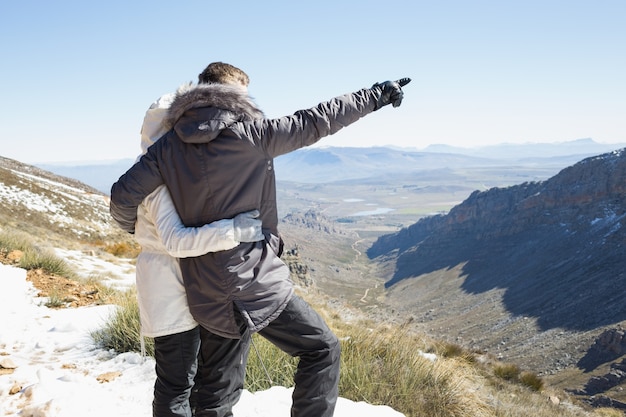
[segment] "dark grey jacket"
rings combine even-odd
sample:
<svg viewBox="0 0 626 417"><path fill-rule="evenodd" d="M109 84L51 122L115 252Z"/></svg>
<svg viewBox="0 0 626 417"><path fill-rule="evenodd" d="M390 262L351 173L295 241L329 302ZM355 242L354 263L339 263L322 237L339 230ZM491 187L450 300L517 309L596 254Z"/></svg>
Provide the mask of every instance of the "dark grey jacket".
<svg viewBox="0 0 626 417"><path fill-rule="evenodd" d="M337 97L313 108L275 119L265 119L245 90L236 86L220 84L189 85L178 91L165 121L172 129L148 149L147 153L114 184L111 190L110 213L125 231L133 232L139 203L158 186L163 183L167 185L179 215L186 226L198 226L254 209L259 210L266 238L263 242L243 243L234 249L180 260L191 314L203 327L223 337L236 338L240 336L234 319L233 308L239 309L252 331L259 331L280 314L293 294L293 285L289 278L289 269L280 259L282 243L279 237L273 158L316 142L323 137L332 134L375 110L382 91L378 86Z"/></svg>

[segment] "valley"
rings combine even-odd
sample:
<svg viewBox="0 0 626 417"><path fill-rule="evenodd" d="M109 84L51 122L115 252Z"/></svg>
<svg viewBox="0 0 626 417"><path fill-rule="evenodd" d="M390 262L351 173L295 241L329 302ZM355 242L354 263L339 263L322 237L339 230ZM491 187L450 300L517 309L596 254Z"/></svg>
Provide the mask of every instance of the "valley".
<svg viewBox="0 0 626 417"><path fill-rule="evenodd" d="M479 352L486 352L503 361L514 363L541 376L562 389L581 391L592 377L600 377L609 372L609 363L587 372L578 369L577 364L601 332L614 326L582 329L546 325L541 317L511 310L509 305L513 293L504 286L496 285L489 290L468 291L470 271L465 263L454 264L421 276L401 281L385 290L385 284L396 272L397 265L385 256L370 260L366 253L379 236L393 233L433 214L444 214L465 200L475 191L545 180L560 172L561 168L543 166L539 168L464 169L435 173L417 173L413 175L320 184L278 183L279 206L283 220L280 227L288 247L296 244L303 260L308 266L317 290L344 308L348 317L356 311L378 322L408 323L416 331ZM559 303L553 302L546 306L559 322ZM626 401L626 395L618 389L606 394L617 400ZM297 213L301 214L311 212L309 221L289 221ZM536 250L548 254L551 248L538 246ZM565 299L561 308L571 314ZM560 294L556 293L551 298L558 299ZM466 245L476 245L471 239ZM495 252L484 256L498 256Z"/></svg>

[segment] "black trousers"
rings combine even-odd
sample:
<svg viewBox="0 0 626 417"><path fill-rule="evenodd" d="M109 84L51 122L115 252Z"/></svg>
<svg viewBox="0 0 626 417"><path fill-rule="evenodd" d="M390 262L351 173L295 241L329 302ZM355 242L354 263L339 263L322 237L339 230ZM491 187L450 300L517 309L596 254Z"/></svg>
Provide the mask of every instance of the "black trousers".
<svg viewBox="0 0 626 417"><path fill-rule="evenodd" d="M189 404L189 400L197 368L197 360L200 343L199 326L189 331L155 338L154 345L157 377L154 388L153 411L153 417L192 417L192 411Z"/></svg>
<svg viewBox="0 0 626 417"><path fill-rule="evenodd" d="M258 333L288 354L300 358L294 379L295 385L292 397L293 402L291 412L291 417L332 417L338 396L340 345L338 340L320 316L300 297L294 295L280 316ZM240 327L242 339L229 339L218 336L200 327L201 344L198 374L194 391L195 417L233 417L232 409L242 394L251 335L242 320Z"/></svg>

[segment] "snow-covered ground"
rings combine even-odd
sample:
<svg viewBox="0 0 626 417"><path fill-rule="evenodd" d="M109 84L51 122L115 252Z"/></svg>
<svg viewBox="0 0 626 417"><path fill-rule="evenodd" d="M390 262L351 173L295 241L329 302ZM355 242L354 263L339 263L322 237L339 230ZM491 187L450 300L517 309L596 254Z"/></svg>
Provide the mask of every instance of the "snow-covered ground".
<svg viewBox="0 0 626 417"><path fill-rule="evenodd" d="M97 348L89 336L89 332L101 326L115 306L97 306L55 310L43 306L45 300L36 297L37 292L26 278L26 270L0 264L0 354L0 416L43 417L74 417L83 415L93 417L151 416L152 389L155 377L153 358L143 358L137 353L117 353ZM234 410L235 417L289 417L291 388L274 387L268 390L252 393L246 391ZM340 398L335 413L335 417L402 417L402 414L386 406L377 406ZM81 262L81 270L88 271L90 264L89 257L82 258L76 253L63 253L67 259L75 256L74 262ZM124 273L121 281L132 286L132 274ZM103 268L94 257L92 266ZM13 373L5 373L8 369L13 369Z"/></svg>

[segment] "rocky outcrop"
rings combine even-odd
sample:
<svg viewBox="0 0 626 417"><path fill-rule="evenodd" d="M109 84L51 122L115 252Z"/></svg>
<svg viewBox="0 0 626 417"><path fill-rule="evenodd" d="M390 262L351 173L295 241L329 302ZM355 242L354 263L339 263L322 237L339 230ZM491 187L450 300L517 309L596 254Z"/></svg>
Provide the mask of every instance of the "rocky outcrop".
<svg viewBox="0 0 626 417"><path fill-rule="evenodd" d="M616 400L604 395L597 396L593 396L584 401L593 407L600 408L613 408L617 409L626 410L626 403L621 401Z"/></svg>
<svg viewBox="0 0 626 417"><path fill-rule="evenodd" d="M626 410L626 403L611 397L609 394L614 393L616 388L619 392L621 390L620 386L626 381L626 360L623 360L619 363L612 363L609 372L601 376L591 377L582 390L574 390L573 393L579 396L590 405L594 407L609 407L619 409Z"/></svg>
<svg viewBox="0 0 626 417"><path fill-rule="evenodd" d="M613 363L609 372L602 376L594 377L590 378L582 392L587 395L594 395L605 392L613 388L622 384L626 379L626 364L623 360L621 363Z"/></svg>
<svg viewBox="0 0 626 417"><path fill-rule="evenodd" d="M578 363L578 367L587 371L595 369L598 365L609 362L626 355L626 333L623 329L617 328L606 330L600 334L593 344L588 350L584 357Z"/></svg>
<svg viewBox="0 0 626 417"><path fill-rule="evenodd" d="M298 247L296 246L282 253L281 259L289 266L291 278L295 284L304 287L310 287L314 286L314 282L310 274L308 265L301 259Z"/></svg>
<svg viewBox="0 0 626 417"><path fill-rule="evenodd" d="M336 223L315 210L309 210L303 213L301 212L296 212L288 214L281 220L282 222L303 227L312 231L318 231L326 234L341 235L345 234L345 231L340 228L336 227Z"/></svg>

